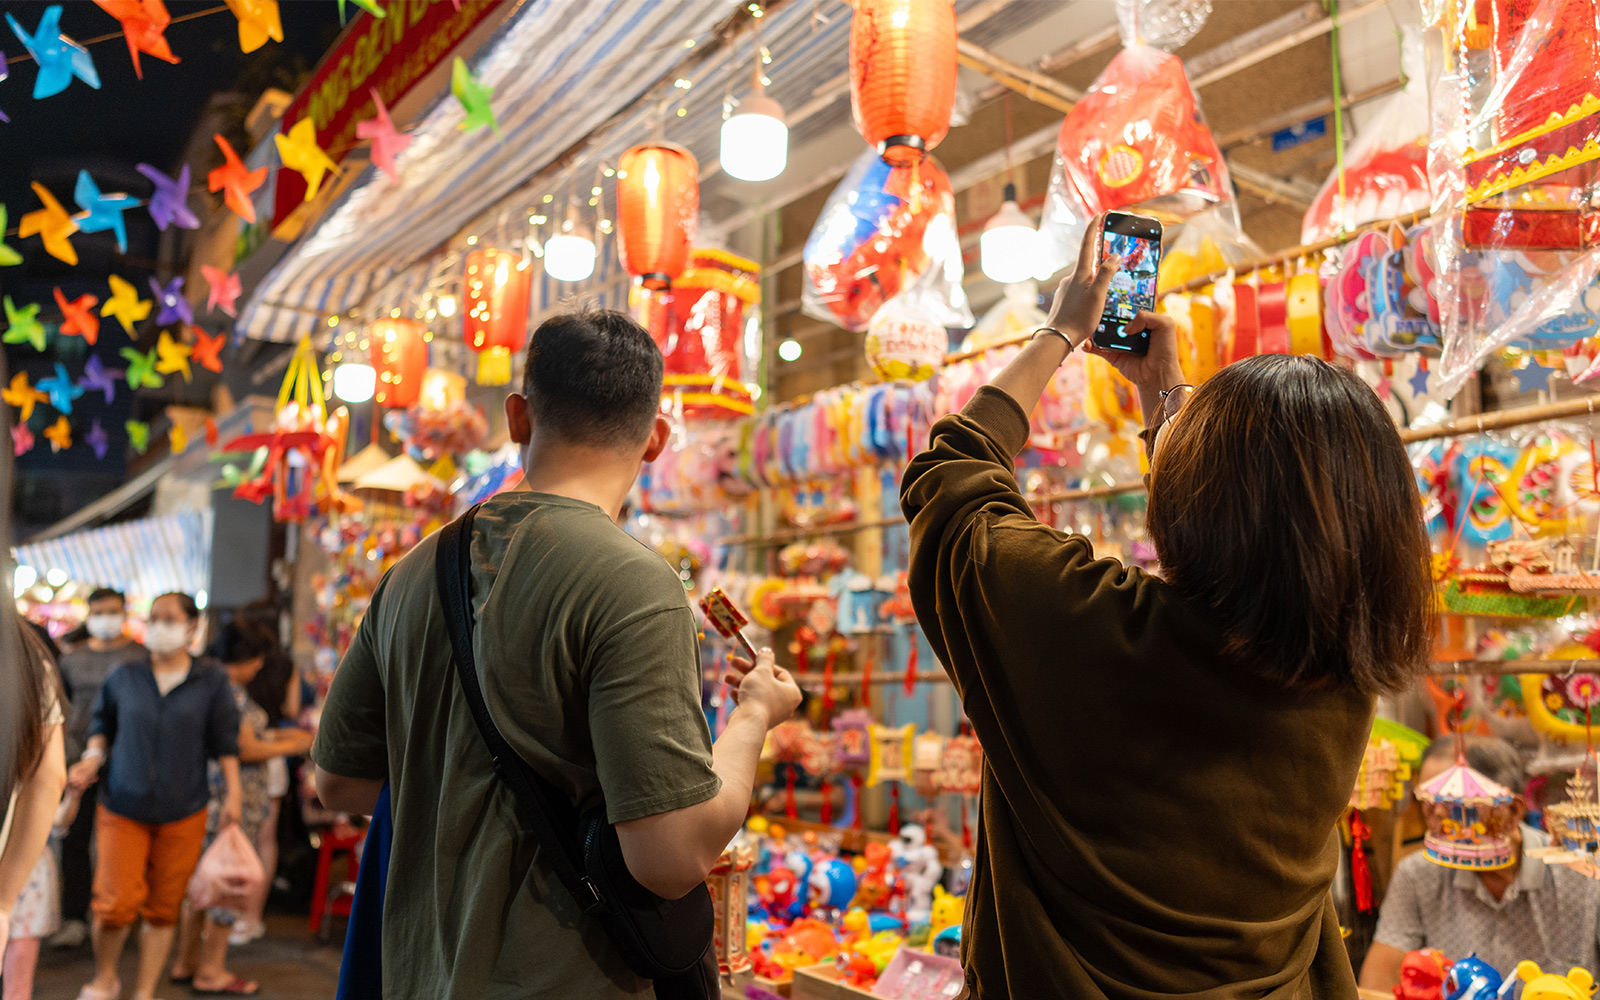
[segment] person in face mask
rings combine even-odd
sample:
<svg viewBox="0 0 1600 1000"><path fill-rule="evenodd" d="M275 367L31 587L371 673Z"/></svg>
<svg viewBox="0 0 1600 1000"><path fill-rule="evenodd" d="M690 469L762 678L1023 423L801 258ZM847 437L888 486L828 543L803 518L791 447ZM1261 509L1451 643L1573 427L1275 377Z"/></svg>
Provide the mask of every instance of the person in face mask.
<svg viewBox="0 0 1600 1000"><path fill-rule="evenodd" d="M153 601L145 642L150 654L148 662L126 662L108 675L95 703L86 751L69 773L69 783L80 790L93 786L107 767L96 816L98 859L93 888L95 978L79 992L79 1000L118 1000L123 994L116 968L135 919L144 919L133 1000L150 1000L170 950L186 887L199 859L207 827L208 760L218 761L226 790L219 816L219 828L238 823L242 812L238 745L240 714L226 673L216 661L189 654L198 632L199 610L190 596L172 592Z"/></svg>
<svg viewBox="0 0 1600 1000"><path fill-rule="evenodd" d="M86 623L87 640L59 658L60 673L71 695L71 705L64 733L67 765L76 764L87 745L93 710L100 688L113 670L125 662L149 660L148 650L125 634L126 610L125 595L113 589L101 588L90 593ZM61 931L48 941L51 947L77 948L87 941L93 870L90 847L93 838L98 789L92 784L82 791L77 813L62 842L61 912L63 919Z"/></svg>

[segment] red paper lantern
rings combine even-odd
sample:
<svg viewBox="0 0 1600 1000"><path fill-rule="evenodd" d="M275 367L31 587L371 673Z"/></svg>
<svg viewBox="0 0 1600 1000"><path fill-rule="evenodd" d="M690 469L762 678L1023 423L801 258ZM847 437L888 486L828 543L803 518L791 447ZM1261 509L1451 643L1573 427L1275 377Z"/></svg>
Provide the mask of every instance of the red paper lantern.
<svg viewBox="0 0 1600 1000"><path fill-rule="evenodd" d="M666 289L687 267L698 214L698 166L695 157L684 148L664 142L632 147L621 156L618 166L618 246L621 263L632 274L639 277L644 288L655 290Z"/></svg>
<svg viewBox="0 0 1600 1000"><path fill-rule="evenodd" d="M703 248L693 251L691 263L670 292L637 291L636 315L662 350L665 361L663 396L669 408L691 418L733 419L754 413L751 387L743 382L740 349L747 309L760 303L759 265L724 251Z"/></svg>
<svg viewBox="0 0 1600 1000"><path fill-rule="evenodd" d="M851 26L849 55L852 105L857 130L892 166L907 166L921 161L947 134L954 103L957 73L957 33L955 12L951 0L856 0Z"/></svg>
<svg viewBox="0 0 1600 1000"><path fill-rule="evenodd" d="M391 408L408 407L416 403L420 395L428 360L428 350L424 338L425 328L422 323L408 319L383 319L374 323L369 331L371 362L376 374L374 398L379 406Z"/></svg>
<svg viewBox="0 0 1600 1000"><path fill-rule="evenodd" d="M488 249L475 251L467 256L465 282L466 311L463 321L463 335L467 346L475 352L498 348L513 352L521 349L526 342L532 271L520 256L502 250Z"/></svg>

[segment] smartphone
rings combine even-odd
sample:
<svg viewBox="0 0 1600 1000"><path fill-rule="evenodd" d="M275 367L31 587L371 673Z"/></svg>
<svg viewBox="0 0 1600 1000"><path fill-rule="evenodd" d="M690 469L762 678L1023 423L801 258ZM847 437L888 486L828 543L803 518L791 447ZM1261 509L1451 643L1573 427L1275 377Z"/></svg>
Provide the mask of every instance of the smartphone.
<svg viewBox="0 0 1600 1000"><path fill-rule="evenodd" d="M1110 212L1105 215L1100 238L1100 261L1112 256L1122 257L1122 267L1112 280L1105 307L1091 341L1096 347L1141 355L1149 350L1149 331L1140 331L1130 335L1125 329L1139 311L1153 311L1156 306L1157 281L1161 255L1162 227L1158 219L1121 212Z"/></svg>

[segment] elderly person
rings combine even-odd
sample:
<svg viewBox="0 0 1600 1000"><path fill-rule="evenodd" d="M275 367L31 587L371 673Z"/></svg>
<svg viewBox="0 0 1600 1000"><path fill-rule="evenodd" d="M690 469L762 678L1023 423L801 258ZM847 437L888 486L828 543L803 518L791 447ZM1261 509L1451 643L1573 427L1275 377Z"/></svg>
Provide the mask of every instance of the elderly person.
<svg viewBox="0 0 1600 1000"><path fill-rule="evenodd" d="M910 590L919 621L954 683L985 751L977 854L963 932L963 963L971 996L1141 1000L1168 995L1289 1000L1352 996L1356 989L1330 893L1339 854L1336 826L1361 763L1378 693L1402 688L1420 670L1430 645L1428 550L1413 473L1395 428L1374 393L1351 373L1311 357L1264 356L1230 365L1192 393L1179 370L1175 325L1170 318L1141 311L1127 331L1151 333L1148 355L1101 354L1138 388L1152 452L1147 521L1161 564L1160 577L1094 554L1090 539L1040 524L1017 485L1012 461L1028 440L1028 417L1057 368L1096 329L1117 259L1097 267L1096 222L1073 275L1060 284L1047 326L958 414L942 419L904 476L900 500L911 527Z"/></svg>

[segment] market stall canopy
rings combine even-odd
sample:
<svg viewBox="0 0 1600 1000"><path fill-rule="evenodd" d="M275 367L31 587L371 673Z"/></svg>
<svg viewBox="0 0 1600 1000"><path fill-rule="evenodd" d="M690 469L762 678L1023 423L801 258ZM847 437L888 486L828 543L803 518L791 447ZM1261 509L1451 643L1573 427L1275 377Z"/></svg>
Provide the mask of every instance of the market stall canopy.
<svg viewBox="0 0 1600 1000"><path fill-rule="evenodd" d="M390 462L390 456L378 444L370 444L348 460L336 471L339 484L353 482L377 470Z"/></svg>
<svg viewBox="0 0 1600 1000"><path fill-rule="evenodd" d="M647 4L609 0L603 3L527 3L472 68L481 82L491 88L500 131L460 131L464 110L447 90L419 123L410 147L396 158L400 181L392 181L374 168L262 282L241 318L239 329L250 337L291 342L307 330L308 317L345 312L381 289L385 310L407 304L430 276L424 272L385 289L381 288L421 256L458 232L460 226L559 156L574 141L634 102L683 51L685 39L702 39L738 6L731 3ZM363 311L378 316L375 303Z"/></svg>
<svg viewBox="0 0 1600 1000"><path fill-rule="evenodd" d="M152 598L171 591L194 595L209 590L214 511L208 509L141 519L74 533L16 548L16 564L31 567L42 577L52 569L63 570L71 580L95 587L111 587L137 597Z"/></svg>
<svg viewBox="0 0 1600 1000"><path fill-rule="evenodd" d="M367 489L397 492L403 492L416 486L429 485L442 490L445 484L429 474L416 462L408 456L400 455L355 480L354 487L359 490Z"/></svg>

